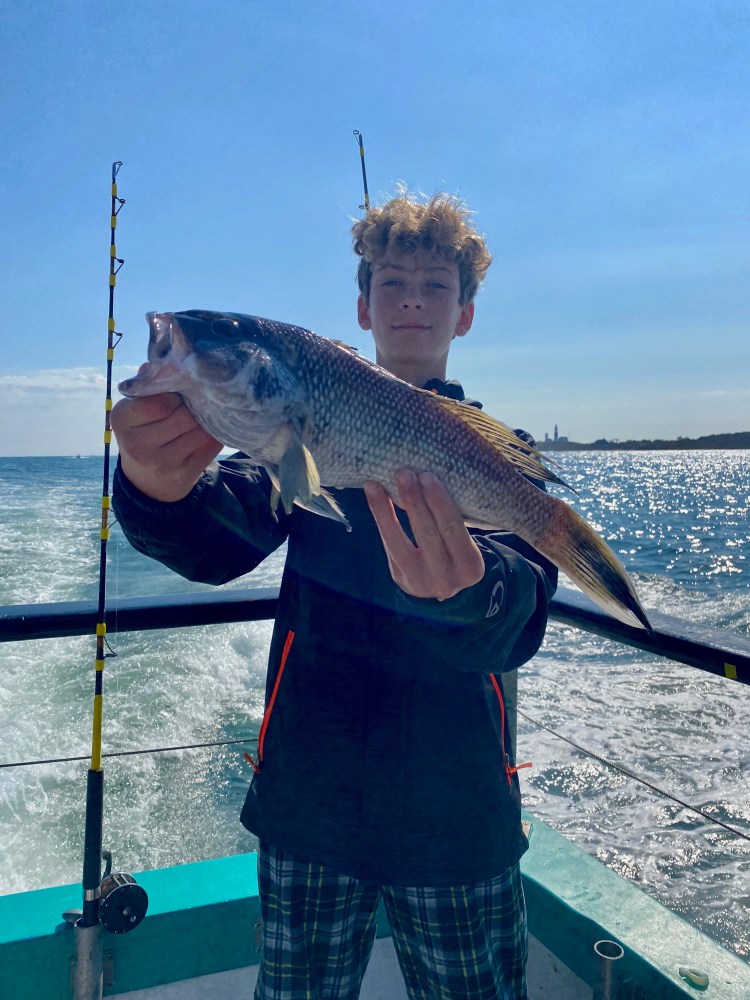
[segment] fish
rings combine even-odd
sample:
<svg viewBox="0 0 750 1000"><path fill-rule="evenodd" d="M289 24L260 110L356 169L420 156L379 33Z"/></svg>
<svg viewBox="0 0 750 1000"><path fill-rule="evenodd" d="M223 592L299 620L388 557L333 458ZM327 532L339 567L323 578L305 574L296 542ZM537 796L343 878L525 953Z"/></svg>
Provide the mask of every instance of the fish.
<svg viewBox="0 0 750 1000"><path fill-rule="evenodd" d="M457 503L468 527L510 531L523 539L552 562L605 611L627 625L652 630L631 579L609 546L569 504L531 481L567 485L545 462L544 456L505 425L483 411L411 385L366 358L353 348L300 327L239 313L189 310L147 313L150 333L147 360L138 373L117 386L124 396L135 397L165 392L179 393L199 424L217 440L246 454L252 466L266 469L273 483L272 505L291 513L294 505L349 526L346 515L330 489L362 488L367 480L378 481L398 504L397 471L433 472Z"/></svg>

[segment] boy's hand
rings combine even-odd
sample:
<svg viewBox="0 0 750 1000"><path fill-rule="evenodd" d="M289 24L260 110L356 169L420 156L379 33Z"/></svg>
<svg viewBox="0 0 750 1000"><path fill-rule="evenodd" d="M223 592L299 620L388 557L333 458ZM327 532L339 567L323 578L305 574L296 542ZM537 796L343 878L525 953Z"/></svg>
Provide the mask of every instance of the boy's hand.
<svg viewBox="0 0 750 1000"><path fill-rule="evenodd" d="M411 470L402 470L397 476L400 506L406 511L417 545L407 537L398 521L392 502L381 485L372 481L365 483L365 492L384 545L393 579L398 586L411 596L446 600L483 579L485 567L481 553L465 526L461 512L440 481L428 472L417 477Z"/></svg>
<svg viewBox="0 0 750 1000"><path fill-rule="evenodd" d="M156 500L170 502L180 500L190 492L206 467L221 450L222 445L199 426L179 395L171 392L157 395L122 399L114 407L111 414L111 424L117 438L122 468L129 481L144 493Z"/></svg>

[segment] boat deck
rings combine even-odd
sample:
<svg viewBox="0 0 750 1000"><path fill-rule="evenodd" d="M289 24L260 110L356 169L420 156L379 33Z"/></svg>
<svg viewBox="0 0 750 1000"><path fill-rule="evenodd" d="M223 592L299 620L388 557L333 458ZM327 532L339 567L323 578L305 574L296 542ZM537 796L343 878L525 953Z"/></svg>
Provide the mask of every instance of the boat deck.
<svg viewBox="0 0 750 1000"><path fill-rule="evenodd" d="M187 981L120 994L123 1000L234 1000L238 997L252 998L259 967L251 966L213 975L203 976ZM527 971L530 998L553 997L557 1000L591 1000L593 990L546 950L537 940L531 937L529 960ZM409 1000L391 938L379 938L375 943L360 995L361 1000Z"/></svg>

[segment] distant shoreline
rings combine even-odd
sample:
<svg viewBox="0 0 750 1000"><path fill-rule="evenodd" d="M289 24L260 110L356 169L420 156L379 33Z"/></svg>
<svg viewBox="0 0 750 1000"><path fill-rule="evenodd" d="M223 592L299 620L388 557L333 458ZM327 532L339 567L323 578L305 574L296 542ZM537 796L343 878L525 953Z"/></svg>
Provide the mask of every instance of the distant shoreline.
<svg viewBox="0 0 750 1000"><path fill-rule="evenodd" d="M557 442L550 440L538 442L536 446L540 451L571 451L594 450L606 451L615 450L680 450L713 449L750 449L750 431L709 435L696 438L679 437L675 440L650 439L619 441L610 441L602 438L589 444L566 440Z"/></svg>
<svg viewBox="0 0 750 1000"><path fill-rule="evenodd" d="M556 441L550 440L536 442L536 448L541 451L599 451L694 450L727 449L750 450L750 431L708 435L696 438L679 437L675 440L649 439L618 441L612 441L601 439L588 443L572 441L565 439ZM0 455L0 460L19 459L101 459L102 455L92 454L76 455L36 455L32 456L10 455ZM229 457L230 452L220 454L219 458ZM113 459L118 458L115 452Z"/></svg>

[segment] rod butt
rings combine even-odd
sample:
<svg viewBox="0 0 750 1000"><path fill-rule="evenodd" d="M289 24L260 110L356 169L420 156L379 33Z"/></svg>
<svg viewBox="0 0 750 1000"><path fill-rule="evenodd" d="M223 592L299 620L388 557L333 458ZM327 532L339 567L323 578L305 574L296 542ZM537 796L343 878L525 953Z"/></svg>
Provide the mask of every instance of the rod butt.
<svg viewBox="0 0 750 1000"><path fill-rule="evenodd" d="M102 1000L103 990L103 927L98 923L93 926L84 926L80 921L74 925L75 948L72 966L72 990L73 1000Z"/></svg>

